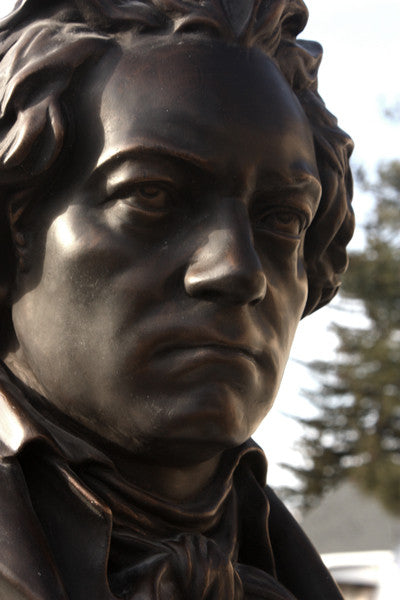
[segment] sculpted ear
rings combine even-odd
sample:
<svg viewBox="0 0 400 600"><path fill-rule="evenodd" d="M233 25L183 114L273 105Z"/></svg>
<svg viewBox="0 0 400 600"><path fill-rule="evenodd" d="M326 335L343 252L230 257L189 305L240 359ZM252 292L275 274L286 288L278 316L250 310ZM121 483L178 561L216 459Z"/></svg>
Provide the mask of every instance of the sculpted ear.
<svg viewBox="0 0 400 600"><path fill-rule="evenodd" d="M14 255L16 259L17 272L25 271L28 269L27 256L27 245L28 241L22 223L25 212L30 200L30 194L27 192L22 192L15 195L8 207L8 220L12 243L14 250Z"/></svg>

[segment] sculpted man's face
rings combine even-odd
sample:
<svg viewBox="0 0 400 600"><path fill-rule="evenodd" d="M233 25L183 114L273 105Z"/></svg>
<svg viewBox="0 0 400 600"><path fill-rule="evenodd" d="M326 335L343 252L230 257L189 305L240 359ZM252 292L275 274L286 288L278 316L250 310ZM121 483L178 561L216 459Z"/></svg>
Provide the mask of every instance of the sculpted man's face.
<svg viewBox="0 0 400 600"><path fill-rule="evenodd" d="M179 45L145 46L125 55L105 74L102 70L91 87L94 110L105 134L95 166L82 151L81 168L68 176L72 185L58 191L47 208L49 227L30 240L30 268L19 277L19 295L12 311L20 349L18 357L26 378L54 406L106 440L155 460L200 460L247 440L270 408L277 391L295 331L307 299L307 280L303 262L303 239L318 205L320 190L311 134L301 107L273 63L259 51L189 41ZM77 149L98 145L99 129L78 129Z"/></svg>

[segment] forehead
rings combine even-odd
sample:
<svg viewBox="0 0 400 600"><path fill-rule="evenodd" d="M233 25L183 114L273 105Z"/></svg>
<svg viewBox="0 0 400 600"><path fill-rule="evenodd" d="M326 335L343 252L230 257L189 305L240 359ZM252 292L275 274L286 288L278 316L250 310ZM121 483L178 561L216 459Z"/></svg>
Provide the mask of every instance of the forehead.
<svg viewBox="0 0 400 600"><path fill-rule="evenodd" d="M316 174L313 141L307 120L299 103L286 81L272 61L259 50L226 45L220 42L186 42L178 44L143 45L123 54L103 90L100 107L100 116L104 131L104 146L97 164L102 164L118 154L139 148L162 149L177 155L192 156L201 163L232 164L240 161L243 167L258 165L260 161L265 161L271 171L281 168L284 162L286 168L303 168Z"/></svg>

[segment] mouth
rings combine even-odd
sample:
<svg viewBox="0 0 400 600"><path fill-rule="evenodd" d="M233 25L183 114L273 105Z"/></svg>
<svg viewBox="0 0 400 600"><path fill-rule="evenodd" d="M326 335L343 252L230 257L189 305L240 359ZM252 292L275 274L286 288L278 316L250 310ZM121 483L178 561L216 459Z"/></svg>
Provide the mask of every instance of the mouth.
<svg viewBox="0 0 400 600"><path fill-rule="evenodd" d="M169 357L170 359L179 358L183 360L192 358L200 360L210 358L226 360L239 359L245 359L254 363L260 363L260 358L259 353L246 346L216 342L190 342L192 343L173 344L169 344L160 348L154 355L154 359L161 359Z"/></svg>

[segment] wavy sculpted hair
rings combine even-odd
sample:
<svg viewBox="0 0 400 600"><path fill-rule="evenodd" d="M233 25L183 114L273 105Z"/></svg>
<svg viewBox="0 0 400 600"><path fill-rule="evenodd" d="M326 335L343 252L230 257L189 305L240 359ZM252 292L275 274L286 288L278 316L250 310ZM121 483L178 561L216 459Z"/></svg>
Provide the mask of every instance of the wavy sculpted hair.
<svg viewBox="0 0 400 600"><path fill-rule="evenodd" d="M72 79L83 65L100 57L110 45L120 44L124 34L143 36L151 34L182 37L190 33L211 36L242 45L259 47L276 63L300 102L311 126L323 193L318 211L306 235L305 246L305 260L309 283L309 294L304 316L331 301L340 284L340 276L347 267L346 246L353 233L354 219L351 207L352 186L349 159L353 146L351 140L337 125L336 119L326 108L317 91L317 73L323 51L318 43L296 39L307 23L308 11L302 0L19 0L14 11L0 22L0 189L2 196L0 203L0 326L2 338L11 326L10 299L16 276L18 259L11 233L11 201L17 197L27 195L31 204L40 199L40 185L61 160L67 134L72 129L68 109L68 92Z"/></svg>

